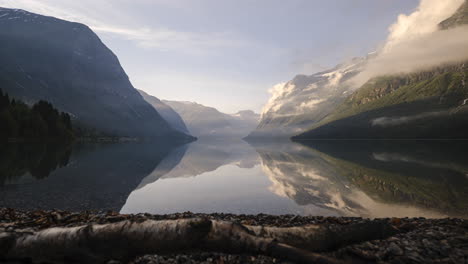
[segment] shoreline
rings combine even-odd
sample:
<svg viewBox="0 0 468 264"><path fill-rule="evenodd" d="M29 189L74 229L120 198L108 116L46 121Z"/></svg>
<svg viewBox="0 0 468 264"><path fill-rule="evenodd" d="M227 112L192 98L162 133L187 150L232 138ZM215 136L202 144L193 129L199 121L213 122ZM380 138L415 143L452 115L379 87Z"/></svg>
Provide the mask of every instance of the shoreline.
<svg viewBox="0 0 468 264"><path fill-rule="evenodd" d="M367 219L355 217L330 217L289 215L277 216L261 214L257 215L240 215L216 213L212 214L179 213L166 215L140 214L132 215L126 215L113 212L69 212L56 210L50 211L25 211L2 208L0 212L0 233L21 230L36 231L54 227L73 227L91 224L99 224L118 223L122 221L141 223L147 220L171 220L201 218L213 220L226 221L251 226L278 227L298 227L310 225L317 225L331 229L344 228L357 224L371 224L379 221L389 223L398 230L397 234L381 239L360 242L321 252L320 254L348 263L468 263L468 220L452 218L441 219L405 218ZM125 263L145 264L156 263L295 263L260 255L228 254L217 252L183 252L176 254L139 256L129 262L122 262L111 260L107 263ZM20 262L2 262L6 263L22 263Z"/></svg>

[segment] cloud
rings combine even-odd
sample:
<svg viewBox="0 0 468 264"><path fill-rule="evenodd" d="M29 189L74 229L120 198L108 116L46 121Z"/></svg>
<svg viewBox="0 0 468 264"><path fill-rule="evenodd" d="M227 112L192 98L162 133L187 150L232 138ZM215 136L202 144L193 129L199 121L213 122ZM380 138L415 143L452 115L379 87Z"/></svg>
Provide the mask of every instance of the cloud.
<svg viewBox="0 0 468 264"><path fill-rule="evenodd" d="M416 121L423 120L427 118L440 116L444 115L448 115L449 113L445 111L440 111L442 112L429 112L410 116L392 117L382 117L374 119L371 122L372 126L388 127L393 126L397 126Z"/></svg>
<svg viewBox="0 0 468 264"><path fill-rule="evenodd" d="M364 71L359 74L350 81L355 87L360 87L371 78L384 75L404 74L427 69L446 64L451 64L466 61L468 58L468 26L464 26L455 29L440 31L425 35L415 39L402 40L391 49L383 52L374 58L369 60Z"/></svg>
<svg viewBox="0 0 468 264"><path fill-rule="evenodd" d="M349 81L356 88L360 87L370 79L376 76L402 74L429 69L441 65L462 62L468 59L468 26L464 26L448 30L438 30L439 23L450 17L460 7L464 0L422 0L417 10L410 15L400 15L398 21L390 27L390 32L386 44L373 58L369 59L365 68L361 73Z"/></svg>
<svg viewBox="0 0 468 264"><path fill-rule="evenodd" d="M262 110L262 115L264 115L271 111L276 112L274 111L278 111L282 104L278 104L278 101L281 101L281 98L287 98L288 95L295 89L295 85L293 84L288 83L284 82L285 83L280 83L273 86L269 91L271 95L270 99L269 100Z"/></svg>
<svg viewBox="0 0 468 264"><path fill-rule="evenodd" d="M462 4L466 0L421 0L421 1L417 9L409 15L401 14L398 18L397 22L390 27L390 32L384 49L390 49L392 46L397 44L401 41L406 41L409 39L416 38L423 35L437 31L439 23L446 19L456 12L456 11Z"/></svg>
<svg viewBox="0 0 468 264"><path fill-rule="evenodd" d="M105 0L100 0L98 5L95 1L86 0L74 1L68 1L48 0L44 1L34 0L0 0L0 6L11 8L23 9L32 12L55 17L66 20L85 24L99 34L108 34L128 40L133 41L140 47L153 49L157 49L161 51L173 51L198 54L209 52L213 52L214 48L232 48L245 47L255 44L239 36L229 32L188 32L170 29L163 26L154 27L135 22L133 18L115 6L118 3ZM116 16L120 19L115 21Z"/></svg>
<svg viewBox="0 0 468 264"><path fill-rule="evenodd" d="M253 44L233 34L223 32L207 33L199 33L176 31L165 28L154 28L146 27L136 28L114 27L106 25L95 26L91 26L94 31L106 34L114 34L129 40L136 42L139 47L158 49L162 51L168 51L175 50L188 53L197 53L199 54L212 51L216 48L233 48L246 47Z"/></svg>

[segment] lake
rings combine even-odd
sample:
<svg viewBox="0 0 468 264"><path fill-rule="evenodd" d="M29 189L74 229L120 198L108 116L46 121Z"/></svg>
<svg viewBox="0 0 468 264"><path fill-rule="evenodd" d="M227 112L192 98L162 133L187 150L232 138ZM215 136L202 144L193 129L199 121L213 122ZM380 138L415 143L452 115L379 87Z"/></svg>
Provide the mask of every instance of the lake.
<svg viewBox="0 0 468 264"><path fill-rule="evenodd" d="M143 213L166 214L178 212L257 214L285 214L376 217L468 217L468 142L462 141L311 141L302 144L285 141L272 143L250 143L240 140L212 139L202 139L190 144L173 146L162 143L83 143L67 146L28 144L9 144L0 146L0 207L9 207L23 209L44 209L114 211L125 213Z"/></svg>

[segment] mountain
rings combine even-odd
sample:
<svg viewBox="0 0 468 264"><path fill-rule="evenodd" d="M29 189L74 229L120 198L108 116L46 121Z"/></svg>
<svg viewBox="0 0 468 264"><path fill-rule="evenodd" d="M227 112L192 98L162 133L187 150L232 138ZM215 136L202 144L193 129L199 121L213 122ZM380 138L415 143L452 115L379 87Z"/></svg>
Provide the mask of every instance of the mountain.
<svg viewBox="0 0 468 264"><path fill-rule="evenodd" d="M0 41L2 45L0 52L0 87L14 97L31 104L40 100L45 100L51 103L59 109L70 114L74 122L105 133L122 136L148 137L174 137L184 139L191 138L172 129L153 107L146 102L130 82L117 57L107 48L90 28L82 24L70 22L27 12L23 10L0 8Z"/></svg>
<svg viewBox="0 0 468 264"><path fill-rule="evenodd" d="M294 138L296 140L319 138L378 138L382 139L389 138L407 139L412 138L441 138L445 139L452 138L466 138L468 130L468 107L465 101L468 97L468 88L465 84L468 68L463 64L441 67L433 70L401 76L379 77L370 81L351 96L331 114L312 129Z"/></svg>
<svg viewBox="0 0 468 264"><path fill-rule="evenodd" d="M271 90L272 96L264 108L259 127L246 138L252 140L299 135L296 139L322 138L367 137L385 138L398 136L408 138L423 137L438 137L457 138L466 132L455 133L456 130L466 131L466 121L464 105L468 95L465 91L465 63L458 63L434 65L439 67L409 74L394 74L390 76L381 76L371 80L363 86L357 85L355 77L362 77L362 73L371 69L381 54L388 51L384 49L371 53L366 58L357 58L327 71L309 75L299 75L289 82L277 85ZM441 30L451 29L468 23L468 0L455 13L438 25ZM418 121L410 127L402 125L392 130L388 126L389 122L385 122L385 129L379 124L390 119L390 123L406 123L407 119ZM437 128L450 124L446 130L452 132L444 135L436 133ZM424 48L412 49L412 53L427 52ZM394 64L399 59L394 57L387 63ZM375 100L375 102L360 102L354 100ZM420 131L433 131L423 135ZM460 40L450 42L444 39L446 43L456 43ZM426 59L420 58L419 62L423 63ZM428 57L426 61L437 60ZM445 105L438 105L439 100ZM404 41L412 41L410 37ZM421 25L411 25L416 27ZM454 84L457 88L453 89Z"/></svg>
<svg viewBox="0 0 468 264"><path fill-rule="evenodd" d="M243 137L244 137L258 126L260 118L260 115L251 110L243 110L233 114L228 114L228 119L234 129L239 132L239 134Z"/></svg>
<svg viewBox="0 0 468 264"><path fill-rule="evenodd" d="M212 107L208 107L194 102L176 101L167 101L163 100L163 102L172 108L181 116L193 136L200 137L244 137L256 127L259 119L259 115L250 110L242 111L232 115L223 113Z"/></svg>
<svg viewBox="0 0 468 264"><path fill-rule="evenodd" d="M190 134L184 122L178 113L173 110L170 106L164 103L156 97L150 95L141 90L138 90L145 100L153 106L161 116L163 118L171 125L171 127L181 132L186 134Z"/></svg>
<svg viewBox="0 0 468 264"><path fill-rule="evenodd" d="M449 18L441 22L439 26L442 30L453 28L459 26L468 24L468 1L465 1L462 5L457 11L456 13Z"/></svg>
<svg viewBox="0 0 468 264"><path fill-rule="evenodd" d="M289 137L292 135L297 134L328 115L338 105L352 92L352 86L346 83L346 81L358 74L372 55L368 55L368 57L362 58L355 58L330 70L310 75L299 75L287 83L277 85L273 89L273 94L263 110L260 123L256 130L249 135L247 139L255 139L269 137Z"/></svg>
<svg viewBox="0 0 468 264"><path fill-rule="evenodd" d="M410 73L376 77L370 80L359 89L352 94L328 116L313 126L307 131L293 138L295 140L331 138L335 139L356 138L364 138L385 139L389 138L408 139L428 138L433 139L466 139L468 134L468 88L466 84L468 80L468 61L462 61L458 63L446 64L427 70ZM445 30L460 26L468 23L467 1L465 2L455 14L439 24L440 30ZM461 28L466 31L467 27Z"/></svg>

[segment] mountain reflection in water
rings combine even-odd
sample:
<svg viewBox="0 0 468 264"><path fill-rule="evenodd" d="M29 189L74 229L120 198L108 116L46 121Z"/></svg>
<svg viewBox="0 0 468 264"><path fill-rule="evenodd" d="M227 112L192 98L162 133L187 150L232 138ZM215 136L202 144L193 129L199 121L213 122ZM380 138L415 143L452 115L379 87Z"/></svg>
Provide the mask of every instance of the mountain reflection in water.
<svg viewBox="0 0 468 264"><path fill-rule="evenodd" d="M122 207L131 191L137 187L141 180L154 170L160 162L175 147L158 143L123 143L121 144L82 144L73 146L56 146L35 144L31 145L15 144L9 144L0 149L0 207L8 207L24 209L58 209L75 211L90 210L111 210L118 211ZM38 178L35 168L45 168L49 171L43 169Z"/></svg>
<svg viewBox="0 0 468 264"><path fill-rule="evenodd" d="M468 162L466 152L468 143L444 141L311 141L306 144L287 142L277 142L273 144L257 143L249 144L240 140L219 140L201 140L184 146L167 146L158 144L140 143L82 145L64 149L47 147L38 151L24 150L25 146L2 148L0 160L0 206L22 208L52 208L72 210L119 210L123 213L171 213L187 211L208 213L213 212L257 214L255 213L379 217L400 216L446 217L468 217Z"/></svg>

